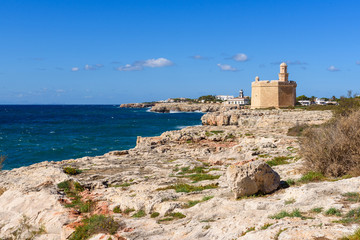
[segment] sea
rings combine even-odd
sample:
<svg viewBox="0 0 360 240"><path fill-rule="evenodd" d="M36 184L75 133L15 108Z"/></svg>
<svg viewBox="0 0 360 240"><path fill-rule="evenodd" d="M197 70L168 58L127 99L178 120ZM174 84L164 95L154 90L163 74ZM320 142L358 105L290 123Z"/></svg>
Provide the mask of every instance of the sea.
<svg viewBox="0 0 360 240"><path fill-rule="evenodd" d="M4 171L44 161L56 161L79 158L86 156L95 156L102 155L110 151L129 149L135 147L137 136L156 136L166 131L179 129L189 126L200 125L202 113L185 113L181 112L165 113L157 113L151 112L147 109L139 109L121 108L117 105L0 105L0 154L7 157L3 165Z"/></svg>

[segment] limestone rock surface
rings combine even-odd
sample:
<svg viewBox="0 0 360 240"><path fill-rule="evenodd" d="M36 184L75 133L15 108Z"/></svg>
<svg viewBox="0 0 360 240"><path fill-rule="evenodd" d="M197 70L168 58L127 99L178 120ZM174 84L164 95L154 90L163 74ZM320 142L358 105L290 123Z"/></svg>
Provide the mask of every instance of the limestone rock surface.
<svg viewBox="0 0 360 240"><path fill-rule="evenodd" d="M242 165L232 165L228 167L226 174L228 183L236 199L243 196L249 196L255 194L259 192L266 194L271 192L275 190L279 187L280 181L280 177L278 173L273 170L270 166L263 161L259 160L255 161L249 162Z"/></svg>

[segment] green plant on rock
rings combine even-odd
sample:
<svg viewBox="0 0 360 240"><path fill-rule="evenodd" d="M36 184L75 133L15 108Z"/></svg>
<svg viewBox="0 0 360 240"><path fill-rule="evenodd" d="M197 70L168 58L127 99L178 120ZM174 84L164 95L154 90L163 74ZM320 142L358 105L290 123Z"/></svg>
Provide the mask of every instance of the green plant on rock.
<svg viewBox="0 0 360 240"><path fill-rule="evenodd" d="M292 212L282 211L274 215L269 216L269 218L274 219L281 219L287 217L291 217L291 218L295 217L304 218L299 210L300 209L294 209Z"/></svg>
<svg viewBox="0 0 360 240"><path fill-rule="evenodd" d="M316 213L321 213L323 211L323 207L319 207L311 209L311 212Z"/></svg>
<svg viewBox="0 0 360 240"><path fill-rule="evenodd" d="M82 225L76 227L75 231L70 235L69 240L80 240L87 239L96 234L100 233L111 234L111 235L115 234L118 229L120 226L112 217L103 215L94 215L89 218L86 218L82 220Z"/></svg>
<svg viewBox="0 0 360 240"><path fill-rule="evenodd" d="M167 190L169 189L173 189L177 192L184 192L188 193L189 192L202 191L206 189L213 189L218 187L218 185L216 184L201 185L199 186L192 185L181 183L179 184L171 185L167 187L163 188L158 188L157 191Z"/></svg>
<svg viewBox="0 0 360 240"><path fill-rule="evenodd" d="M114 206L113 212L116 213L121 213L122 212L120 206L116 206L115 208Z"/></svg>
<svg viewBox="0 0 360 240"><path fill-rule="evenodd" d="M68 174L69 175L76 175L81 173L82 171L78 169L71 167L64 167L63 169L64 173Z"/></svg>
<svg viewBox="0 0 360 240"><path fill-rule="evenodd" d="M267 164L272 167L274 166L288 164L290 163L286 160L290 159L289 157L281 156L277 157L276 157L269 161L266 161Z"/></svg>
<svg viewBox="0 0 360 240"><path fill-rule="evenodd" d="M158 212L155 212L151 213L150 217L151 215L151 218L155 218L159 216L161 214Z"/></svg>
<svg viewBox="0 0 360 240"><path fill-rule="evenodd" d="M356 202L360 202L360 194L356 192L348 192L344 194L341 195L343 196L345 201Z"/></svg>
<svg viewBox="0 0 360 240"><path fill-rule="evenodd" d="M140 218L146 216L146 214L144 210L140 210L138 211L134 214L131 216L135 218Z"/></svg>
<svg viewBox="0 0 360 240"><path fill-rule="evenodd" d="M337 216L341 216L341 211L339 209L333 208L328 209L325 213L325 215L329 215L331 216L335 215Z"/></svg>

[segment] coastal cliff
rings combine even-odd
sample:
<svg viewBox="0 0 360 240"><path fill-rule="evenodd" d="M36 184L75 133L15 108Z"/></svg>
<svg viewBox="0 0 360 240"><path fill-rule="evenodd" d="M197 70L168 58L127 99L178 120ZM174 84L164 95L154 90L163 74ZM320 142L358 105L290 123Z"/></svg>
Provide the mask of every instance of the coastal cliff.
<svg viewBox="0 0 360 240"><path fill-rule="evenodd" d="M210 112L223 111L226 109L238 109L238 107L236 106L227 107L220 103L157 103L156 105L152 107L150 111L163 113L174 112Z"/></svg>
<svg viewBox="0 0 360 240"><path fill-rule="evenodd" d="M101 156L66 160L59 162L44 162L8 171L0 171L0 239L70 239L78 227L87 223L82 220L95 216L103 215L111 217L103 224L113 224L115 231L110 234L103 230L89 236L89 239L235 239L337 239L353 233L357 226L341 223L341 216L318 213L331 208L341 209L344 213L359 205L357 202L350 202L344 197L346 193L358 191L360 184L359 177L335 181L306 183L291 186L281 185L274 191L266 195L257 195L235 199L233 194L235 184L228 167L233 166L230 170L234 171L242 166L259 166L278 158L285 159L286 164L272 166L275 176L282 181L298 181L303 175L303 161L298 153L300 150L298 138L287 135L289 127L299 124L319 124L331 119L331 112L321 111L306 112L277 110L259 111L236 110L223 113L209 113L203 116L203 126L188 127L181 130L165 132L158 137L138 137L136 148L128 150L111 152Z"/></svg>
<svg viewBox="0 0 360 240"><path fill-rule="evenodd" d="M120 107L121 108L147 108L152 107L156 104L154 103L129 103L125 104L121 104Z"/></svg>

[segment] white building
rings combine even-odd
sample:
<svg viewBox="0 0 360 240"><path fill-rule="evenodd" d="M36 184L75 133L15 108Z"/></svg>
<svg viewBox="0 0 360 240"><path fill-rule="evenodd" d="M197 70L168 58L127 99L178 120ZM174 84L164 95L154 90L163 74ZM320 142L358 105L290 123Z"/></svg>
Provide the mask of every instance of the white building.
<svg viewBox="0 0 360 240"><path fill-rule="evenodd" d="M225 104L230 105L228 104L235 105L248 105L250 103L248 98L241 98L237 97L239 98L234 98L226 101Z"/></svg>
<svg viewBox="0 0 360 240"><path fill-rule="evenodd" d="M232 99L235 97L231 95L218 95L214 97L217 97L215 98L223 101L225 101L231 99Z"/></svg>
<svg viewBox="0 0 360 240"><path fill-rule="evenodd" d="M227 105L249 105L250 103L249 97L244 96L243 90L240 90L239 95L239 97L234 98L226 100L224 104Z"/></svg>
<svg viewBox="0 0 360 240"><path fill-rule="evenodd" d="M324 99L320 98L316 98L315 100L315 104L320 105L326 105L326 101Z"/></svg>
<svg viewBox="0 0 360 240"><path fill-rule="evenodd" d="M303 106L307 106L311 105L311 101L309 100L299 100L298 102Z"/></svg>

